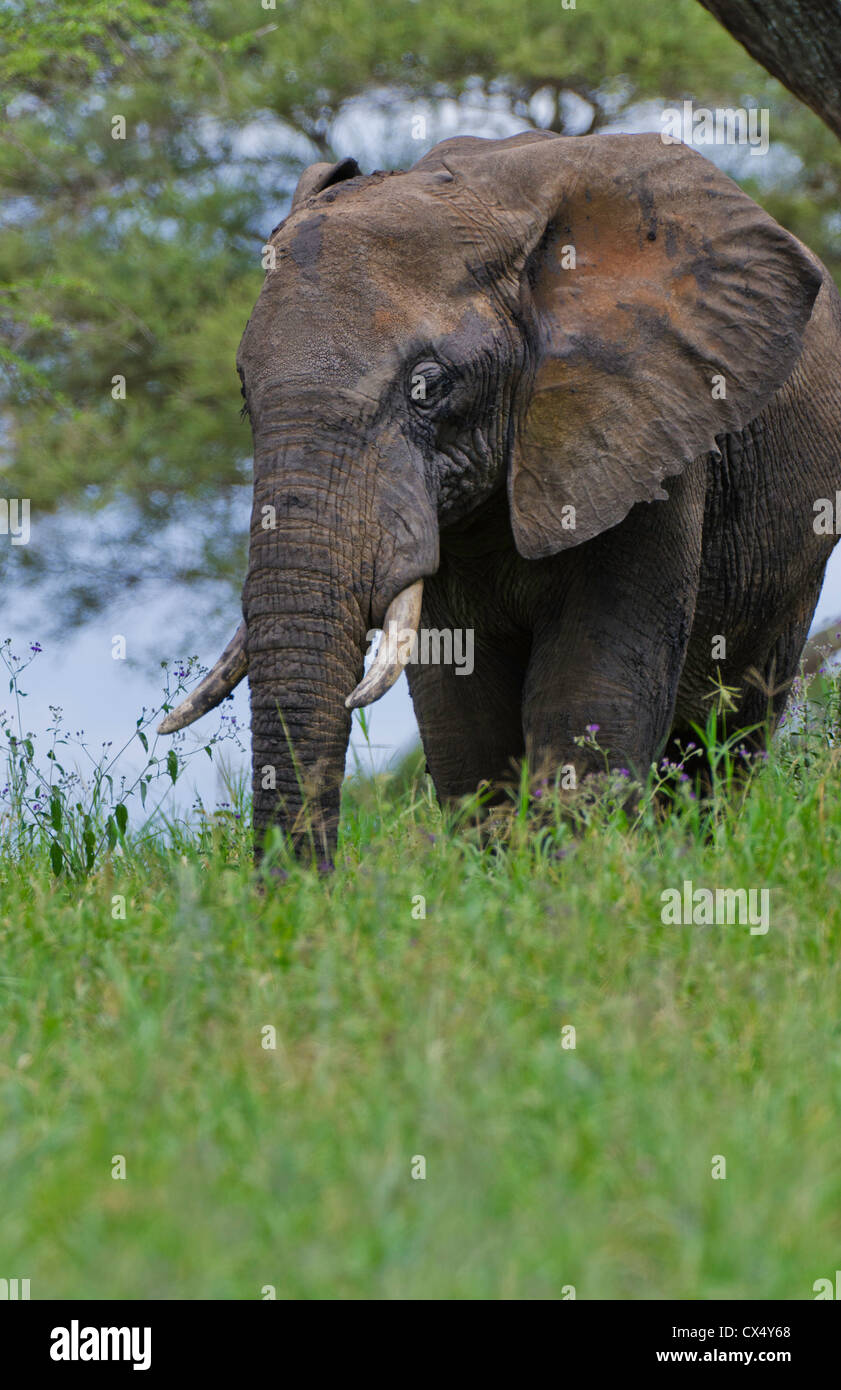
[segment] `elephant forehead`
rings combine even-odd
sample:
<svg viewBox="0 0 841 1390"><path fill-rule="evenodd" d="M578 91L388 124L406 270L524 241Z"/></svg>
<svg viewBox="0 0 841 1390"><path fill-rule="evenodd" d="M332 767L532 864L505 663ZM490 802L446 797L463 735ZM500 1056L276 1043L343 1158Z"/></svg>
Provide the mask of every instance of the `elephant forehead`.
<svg viewBox="0 0 841 1390"><path fill-rule="evenodd" d="M298 242L298 251L319 253L319 246L307 243L315 221L330 237L339 238L345 232L353 239L369 236L373 238L383 237L405 246L410 257L431 238L442 246L449 241L455 247L462 237L451 200L441 195L429 181L403 174L383 183L370 180L341 197L342 189L330 190L310 200L292 214L281 224L276 233L278 244L290 246Z"/></svg>
<svg viewBox="0 0 841 1390"><path fill-rule="evenodd" d="M370 387L393 371L406 352L428 345L455 343L468 331L472 341L497 323L497 313L469 268L464 247L450 218L431 212L425 199L413 200L425 215L412 221L403 202L399 207L381 202L320 211L317 202L289 219L272 243L275 257L241 343L240 361L265 376L267 353L284 372L305 370L309 376L353 387L363 380Z"/></svg>
<svg viewBox="0 0 841 1390"><path fill-rule="evenodd" d="M337 295L351 278L360 297L397 304L411 296L444 302L476 289L475 266L485 260L476 225L464 220L459 208L450 200L413 185L409 178L399 177L389 183L361 189L331 205L317 198L286 220L272 241L278 264L299 283Z"/></svg>

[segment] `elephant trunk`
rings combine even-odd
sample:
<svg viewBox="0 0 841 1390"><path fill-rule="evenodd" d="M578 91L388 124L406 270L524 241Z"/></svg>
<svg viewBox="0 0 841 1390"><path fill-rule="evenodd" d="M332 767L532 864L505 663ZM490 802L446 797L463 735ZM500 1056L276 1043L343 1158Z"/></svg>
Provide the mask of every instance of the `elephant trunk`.
<svg viewBox="0 0 841 1390"><path fill-rule="evenodd" d="M400 675L407 652L407 634L419 626L423 575L435 572L438 561L437 518L425 488L405 485L405 448L382 436L363 445L350 434L346 416L327 424L324 400L318 425L310 418L293 425L289 409L264 410L260 428L255 428L255 476L248 571L243 592L243 625L198 689L164 719L161 732L178 730L218 703L248 671L251 697L253 806L256 855L261 857L269 828L276 825L289 835L298 854L330 863L335 849L341 786L351 725L351 710L379 699ZM377 625L386 629L379 653L363 680L366 632Z"/></svg>
<svg viewBox="0 0 841 1390"><path fill-rule="evenodd" d="M254 575L247 599L247 633L252 729L252 764L255 847L260 855L268 827L276 824L288 834L299 853L330 863L335 845L341 785L351 722L344 698L362 673L364 628L354 604L340 603L330 576L284 570L283 576L260 585Z"/></svg>
<svg viewBox="0 0 841 1390"><path fill-rule="evenodd" d="M330 863L335 845L341 785L352 717L344 702L362 676L368 613L361 577L366 569L365 527L349 506L342 518L339 498L325 490L302 460L285 454L280 469L270 471L257 460L249 564L243 597L251 705L255 848L260 855L267 829L275 824L288 833L299 853Z"/></svg>
<svg viewBox="0 0 841 1390"><path fill-rule="evenodd" d="M349 711L373 702L387 691L403 669L402 653L409 633L417 632L424 581L417 581L395 597L386 614L382 644L369 671L346 699L341 699L350 678L360 673L360 634L352 619L353 605L338 620L314 618L310 606L298 613L286 610L272 599L261 615L249 618L248 641L252 720L252 761L255 841L259 855L267 827L276 822L288 832L297 848L309 849L321 862L330 863L338 825L340 793L351 720ZM333 598L329 583L312 588L312 575L307 575L307 591L316 598L315 612L323 611Z"/></svg>

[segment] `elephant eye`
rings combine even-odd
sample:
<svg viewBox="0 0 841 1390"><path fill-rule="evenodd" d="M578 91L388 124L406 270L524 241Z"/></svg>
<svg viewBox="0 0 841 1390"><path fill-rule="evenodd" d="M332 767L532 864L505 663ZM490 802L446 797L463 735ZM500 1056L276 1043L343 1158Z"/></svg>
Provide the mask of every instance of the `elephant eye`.
<svg viewBox="0 0 841 1390"><path fill-rule="evenodd" d="M438 403L445 394L449 385L449 378L442 364L433 360L424 360L414 366L410 375L409 390L410 399L420 409Z"/></svg>

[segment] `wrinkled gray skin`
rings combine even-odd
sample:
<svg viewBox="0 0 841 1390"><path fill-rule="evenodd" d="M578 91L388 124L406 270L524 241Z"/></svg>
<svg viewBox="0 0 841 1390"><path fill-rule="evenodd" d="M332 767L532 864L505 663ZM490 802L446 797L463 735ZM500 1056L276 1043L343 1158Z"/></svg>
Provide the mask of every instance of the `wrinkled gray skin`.
<svg viewBox="0 0 841 1390"><path fill-rule="evenodd" d="M593 723L613 765L639 771L707 715L715 675L740 691L739 726L762 720L781 711L801 653L835 536L815 534L815 502L841 488L841 305L828 271L702 156L649 135L567 138L533 133L498 142L461 138L440 144L407 173L360 175L351 159L304 173L290 214L270 238L276 255L242 339L238 361L254 437L254 501L243 605L252 712L255 832L258 850L268 825L299 829L302 783L312 798L318 858L332 856L350 719L345 700L362 676L366 629L380 625L393 597L423 576L422 627L474 629L475 669L469 678L441 665L409 666L408 675L430 773L442 799L471 792L481 779L505 779L524 752L537 770L572 764L584 775L595 764L574 739ZM427 400L412 400L412 380L422 375ZM726 660L712 654L716 636L726 637Z"/></svg>

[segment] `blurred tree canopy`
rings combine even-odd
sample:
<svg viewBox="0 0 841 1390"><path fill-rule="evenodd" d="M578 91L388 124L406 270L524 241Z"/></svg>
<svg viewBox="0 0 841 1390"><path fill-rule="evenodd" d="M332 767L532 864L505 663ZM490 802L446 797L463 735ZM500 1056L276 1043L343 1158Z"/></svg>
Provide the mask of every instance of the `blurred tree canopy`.
<svg viewBox="0 0 841 1390"><path fill-rule="evenodd" d="M368 168L406 166L452 129L444 120L472 113L474 133L523 129L533 125L579 134L635 118L643 103L768 106L771 112L772 160L744 160L745 187L840 274L841 145L821 123L751 59L695 0L600 0L567 11L560 0L533 0L524 8L499 0L139 0L7 1L0 13L0 182L4 195L0 242L0 458L6 496L31 498L33 537L30 546L0 550L0 564L13 559L31 579L51 577L55 610L75 620L153 573L160 582L221 576L239 587L243 566L251 446L233 363L236 347L261 282L260 247L285 210L300 170L314 160L353 154ZM71 520L38 544L38 519L54 513ZM412 121L420 110L429 116L427 140L413 140ZM71 543L80 531L97 538L83 554ZM93 522L107 513L110 521L100 537ZM362 132L363 151L348 144L353 131Z"/></svg>

